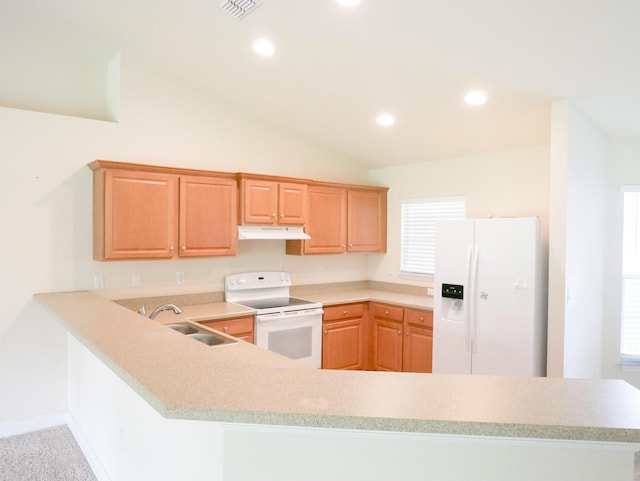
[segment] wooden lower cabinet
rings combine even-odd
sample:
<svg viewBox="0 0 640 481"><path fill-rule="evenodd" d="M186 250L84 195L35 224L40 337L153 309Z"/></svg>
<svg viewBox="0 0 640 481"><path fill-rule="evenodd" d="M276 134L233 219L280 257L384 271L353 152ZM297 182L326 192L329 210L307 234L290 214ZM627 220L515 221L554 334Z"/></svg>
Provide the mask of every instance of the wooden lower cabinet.
<svg viewBox="0 0 640 481"><path fill-rule="evenodd" d="M204 326L234 337L250 343L254 343L254 316L244 316L240 317L218 320L199 321L198 323Z"/></svg>
<svg viewBox="0 0 640 481"><path fill-rule="evenodd" d="M350 369L355 370L364 369L365 365L364 346L364 328L367 303L354 303L332 306L326 306L324 309L323 322L322 369Z"/></svg>
<svg viewBox="0 0 640 481"><path fill-rule="evenodd" d="M402 338L404 310L400 307L377 303L372 304L373 330L373 353L372 370L402 371L403 350L403 336Z"/></svg>
<svg viewBox="0 0 640 481"><path fill-rule="evenodd" d="M432 312L399 307L378 303L372 303L373 326L372 369L376 370L418 372L432 372L433 319Z"/></svg>
<svg viewBox="0 0 640 481"><path fill-rule="evenodd" d="M432 330L420 327L410 325L405 328L405 332L403 340L403 357L402 370L408 372L419 372L428 373L432 372L432 356L433 334Z"/></svg>

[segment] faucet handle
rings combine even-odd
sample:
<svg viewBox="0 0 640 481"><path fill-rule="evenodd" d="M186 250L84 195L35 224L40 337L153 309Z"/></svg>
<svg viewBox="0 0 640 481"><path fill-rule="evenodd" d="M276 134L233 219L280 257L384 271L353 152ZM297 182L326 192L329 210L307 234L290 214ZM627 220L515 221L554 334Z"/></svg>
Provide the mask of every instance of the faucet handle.
<svg viewBox="0 0 640 481"><path fill-rule="evenodd" d="M146 304L148 303L144 303L138 310L138 313L144 316L146 316Z"/></svg>

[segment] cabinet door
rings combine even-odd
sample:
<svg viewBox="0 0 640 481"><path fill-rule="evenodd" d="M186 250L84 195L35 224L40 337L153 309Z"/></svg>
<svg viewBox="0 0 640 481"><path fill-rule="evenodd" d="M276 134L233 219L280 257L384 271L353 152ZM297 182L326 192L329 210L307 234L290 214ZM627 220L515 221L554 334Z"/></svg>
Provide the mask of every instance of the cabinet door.
<svg viewBox="0 0 640 481"><path fill-rule="evenodd" d="M241 182L241 222L244 224L273 225L277 224L278 192L278 185L276 182L253 179L243 179Z"/></svg>
<svg viewBox="0 0 640 481"><path fill-rule="evenodd" d="M432 372L432 359L433 331L428 328L411 325L405 325L405 334L403 344L403 371L428 373Z"/></svg>
<svg viewBox="0 0 640 481"><path fill-rule="evenodd" d="M403 335L402 337L403 328L402 323L398 322L384 320L375 318L374 321L374 331L373 336L374 340L373 353L373 370L398 371L402 371L403 351Z"/></svg>
<svg viewBox="0 0 640 481"><path fill-rule="evenodd" d="M245 341L250 343L254 343L254 316L247 316L243 317L218 320L200 321L199 324Z"/></svg>
<svg viewBox="0 0 640 481"><path fill-rule="evenodd" d="M233 179L198 176L182 176L180 180L180 226L179 230L180 248L179 255L185 257L202 256L235 255L237 251L237 244L236 183Z"/></svg>
<svg viewBox="0 0 640 481"><path fill-rule="evenodd" d="M120 170L105 170L95 177L94 195L103 197L95 199L94 226L95 258L101 260L147 258L171 258L175 255L176 231L178 215L178 177L170 174Z"/></svg>
<svg viewBox="0 0 640 481"><path fill-rule="evenodd" d="M282 225L304 225L306 217L307 186L305 184L289 183L278 183L278 223Z"/></svg>
<svg viewBox="0 0 640 481"><path fill-rule="evenodd" d="M386 190L355 190L349 189L348 194L348 230L347 248L349 252L386 252Z"/></svg>
<svg viewBox="0 0 640 481"><path fill-rule="evenodd" d="M357 318L344 321L339 321L324 323L323 328L322 365L323 369L363 369L363 339L362 318Z"/></svg>
<svg viewBox="0 0 640 481"><path fill-rule="evenodd" d="M308 202L307 222L305 231L312 239L304 241L304 254L340 253L345 252L346 246L346 210L347 194L345 189L332 187L309 186L307 198Z"/></svg>

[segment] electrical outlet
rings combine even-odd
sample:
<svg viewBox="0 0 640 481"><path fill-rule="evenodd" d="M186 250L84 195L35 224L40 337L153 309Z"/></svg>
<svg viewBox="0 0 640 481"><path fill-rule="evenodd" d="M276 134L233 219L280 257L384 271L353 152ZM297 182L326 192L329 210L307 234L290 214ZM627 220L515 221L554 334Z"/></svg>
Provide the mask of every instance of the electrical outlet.
<svg viewBox="0 0 640 481"><path fill-rule="evenodd" d="M185 279L184 272L176 272L176 282L178 285L182 285L183 284Z"/></svg>
<svg viewBox="0 0 640 481"><path fill-rule="evenodd" d="M94 288L96 289L100 289L104 288L104 276L100 275L95 275L93 281L94 279Z"/></svg>
<svg viewBox="0 0 640 481"><path fill-rule="evenodd" d="M142 284L142 275L139 273L135 273L131 275L132 286L135 287L140 287Z"/></svg>
<svg viewBox="0 0 640 481"><path fill-rule="evenodd" d="M434 296L434 288L430 287L428 287L427 290L427 295L430 296Z"/></svg>

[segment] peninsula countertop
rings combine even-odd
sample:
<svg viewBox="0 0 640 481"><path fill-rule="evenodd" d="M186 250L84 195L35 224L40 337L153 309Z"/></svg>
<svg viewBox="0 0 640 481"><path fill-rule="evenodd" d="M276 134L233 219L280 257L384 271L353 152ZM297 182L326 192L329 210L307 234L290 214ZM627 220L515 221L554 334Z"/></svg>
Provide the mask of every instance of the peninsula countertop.
<svg viewBox="0 0 640 481"><path fill-rule="evenodd" d="M621 380L591 380L351 371L317 370L244 342L212 347L193 341L157 322L91 292L90 291L36 294L35 298L93 353L166 418L261 424L408 432L457 434L481 436L640 443L640 391ZM430 309L429 300L394 297L368 290L360 292L320 293L313 298L326 304L371 300L401 304L416 308ZM211 319L251 314L252 310L220 301L207 306L189 306L186 313L194 319L201 314Z"/></svg>

